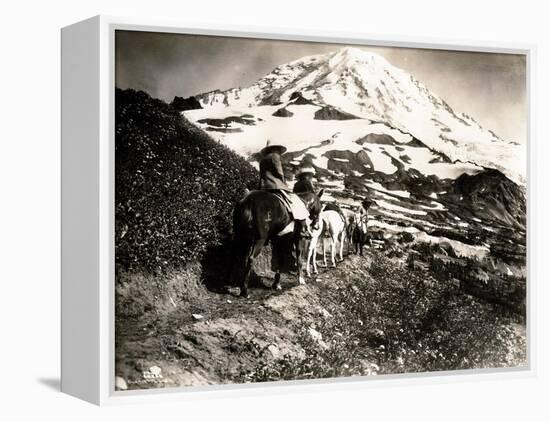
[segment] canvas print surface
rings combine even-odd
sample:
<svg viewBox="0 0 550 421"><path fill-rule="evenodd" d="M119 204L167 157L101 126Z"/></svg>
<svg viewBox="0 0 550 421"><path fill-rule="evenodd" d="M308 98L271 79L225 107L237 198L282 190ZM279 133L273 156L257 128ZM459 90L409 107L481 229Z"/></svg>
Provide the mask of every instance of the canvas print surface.
<svg viewBox="0 0 550 421"><path fill-rule="evenodd" d="M519 367L527 365L526 308L526 56L520 55L269 40L116 30L115 144L116 284L115 366L116 390L126 390L478 369Z"/></svg>

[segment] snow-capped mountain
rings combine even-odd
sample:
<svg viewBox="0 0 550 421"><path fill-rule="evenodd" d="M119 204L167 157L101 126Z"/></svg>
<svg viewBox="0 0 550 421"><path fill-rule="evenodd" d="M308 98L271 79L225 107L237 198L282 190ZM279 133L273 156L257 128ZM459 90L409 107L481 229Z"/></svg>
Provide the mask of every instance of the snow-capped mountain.
<svg viewBox="0 0 550 421"><path fill-rule="evenodd" d="M326 190L322 200L335 200L344 206L356 206L365 196L372 199L370 227L386 234L407 232L420 241L436 242L447 241L463 256L485 256L497 246L503 246L509 254L525 248L525 163L523 146L501 139L466 115L455 111L412 76L388 63L383 57L354 48L345 48L332 53L305 57L278 67L249 87L209 92L195 96L202 108L194 109L182 108L184 116L219 141L256 164L257 154L268 140L287 146L288 152L282 157L290 181L297 166L305 162L316 168L315 185Z"/></svg>
<svg viewBox="0 0 550 421"><path fill-rule="evenodd" d="M185 113L193 121L216 118L236 117L248 114L256 118L253 124L235 120L221 130L211 130L213 135L245 155L257 150L268 137L284 144L291 150L303 149L304 145L336 137L353 141L371 132L381 134L385 132L384 126L393 131L395 140L416 138L435 151L443 153L452 160L498 169L518 183L525 184L525 163L523 146L499 138L495 133L480 126L475 120L463 113L456 112L411 75L392 65L380 55L353 48L347 47L333 53L309 56L281 65L249 87L209 92L197 96L204 109ZM347 119L345 124L323 124L322 119ZM279 117L291 117L286 121Z"/></svg>

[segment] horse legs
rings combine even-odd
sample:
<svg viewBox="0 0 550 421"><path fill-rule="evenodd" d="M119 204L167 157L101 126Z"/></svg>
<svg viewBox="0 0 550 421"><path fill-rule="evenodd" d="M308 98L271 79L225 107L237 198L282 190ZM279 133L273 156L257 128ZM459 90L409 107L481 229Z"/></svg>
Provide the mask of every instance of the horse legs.
<svg viewBox="0 0 550 421"><path fill-rule="evenodd" d="M303 254L303 250L305 247L306 241L302 238L298 237L295 241L296 260L297 268L298 280L300 285L302 285L306 283L304 278L302 275L302 262L301 255Z"/></svg>
<svg viewBox="0 0 550 421"><path fill-rule="evenodd" d="M280 272L277 271L275 274L274 282L272 286L273 289L277 290L281 290L282 288L280 284L280 280L281 276Z"/></svg>
<svg viewBox="0 0 550 421"><path fill-rule="evenodd" d="M310 242L309 245L307 253L306 268L306 272L308 277L312 276L311 275L310 266L310 261L312 261L312 265L313 267L314 273L317 273L316 262L316 249L318 237L313 237Z"/></svg>
<svg viewBox="0 0 550 421"><path fill-rule="evenodd" d="M347 226L345 229L344 240L346 244L347 244L345 248L346 248L346 255L349 255L349 241L348 237Z"/></svg>
<svg viewBox="0 0 550 421"><path fill-rule="evenodd" d="M240 295L243 297L248 298L249 296L248 288L248 284L253 263L255 259L259 254L262 248L265 243L265 240L256 240L253 245L250 245L247 251L246 256L245 269L243 278L242 283Z"/></svg>
<svg viewBox="0 0 550 421"><path fill-rule="evenodd" d="M327 241L329 241L326 237L324 240L323 248L323 252L324 254L323 259L325 267L326 268L328 268L328 264L326 256L327 254L327 249L326 251L327 245Z"/></svg>
<svg viewBox="0 0 550 421"><path fill-rule="evenodd" d="M336 255L336 237L331 237L331 257L332 267L336 267L335 257Z"/></svg>
<svg viewBox="0 0 550 421"><path fill-rule="evenodd" d="M313 272L314 274L318 274L317 259L317 249L319 238L318 236L313 238L310 244L310 247L308 251L308 265L310 260L311 260L313 268ZM310 276L309 269L308 271L308 276Z"/></svg>
<svg viewBox="0 0 550 421"><path fill-rule="evenodd" d="M312 239L309 244L308 251L307 249L306 264L306 273L309 278L311 276L310 265L311 254L314 242L314 239Z"/></svg>
<svg viewBox="0 0 550 421"><path fill-rule="evenodd" d="M243 269L241 276L240 296L247 298L249 297L248 290L248 282L252 265L252 260L253 246L249 244L243 252L241 264Z"/></svg>
<svg viewBox="0 0 550 421"><path fill-rule="evenodd" d="M318 273L317 260L317 243L316 241L316 246L312 253L313 265L313 271L316 276L319 272Z"/></svg>
<svg viewBox="0 0 550 421"><path fill-rule="evenodd" d="M273 241L272 244L273 248L273 252L272 257L274 261L274 268L275 272L274 282L272 285L272 289L277 290L282 290L280 283L281 276L280 271L281 265L283 265L284 259L283 247L281 245L278 241Z"/></svg>
<svg viewBox="0 0 550 421"><path fill-rule="evenodd" d="M339 255L340 261L343 261L343 252L345 237L345 231L343 230L340 234L340 246Z"/></svg>
<svg viewBox="0 0 550 421"><path fill-rule="evenodd" d="M317 252L319 237L318 237L316 238L315 239L315 247L313 247L312 252L313 270L315 274L318 274L317 257Z"/></svg>

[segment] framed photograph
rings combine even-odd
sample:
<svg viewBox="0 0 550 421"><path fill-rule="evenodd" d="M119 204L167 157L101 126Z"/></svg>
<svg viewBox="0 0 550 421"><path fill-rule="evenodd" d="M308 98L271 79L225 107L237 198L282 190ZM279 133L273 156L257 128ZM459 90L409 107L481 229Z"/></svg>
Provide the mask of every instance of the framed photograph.
<svg viewBox="0 0 550 421"><path fill-rule="evenodd" d="M531 70L532 48L523 46L469 45L390 39L354 34L285 33L247 28L186 28L170 23L152 23L97 17L62 29L62 189L63 193L62 390L95 403L153 398L193 396L187 392L254 393L275 385L285 390L374 385L373 379L398 382L437 381L437 377L526 375L533 372L530 327L531 319L528 229Z"/></svg>

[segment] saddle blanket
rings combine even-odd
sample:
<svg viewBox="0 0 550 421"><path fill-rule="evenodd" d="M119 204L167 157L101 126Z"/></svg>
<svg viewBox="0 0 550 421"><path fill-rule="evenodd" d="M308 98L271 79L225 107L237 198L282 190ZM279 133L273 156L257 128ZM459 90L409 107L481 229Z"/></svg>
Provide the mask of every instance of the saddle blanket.
<svg viewBox="0 0 550 421"><path fill-rule="evenodd" d="M272 193L278 198L295 220L307 220L309 217L309 212L306 207L304 203L298 195L281 190L275 191Z"/></svg>

